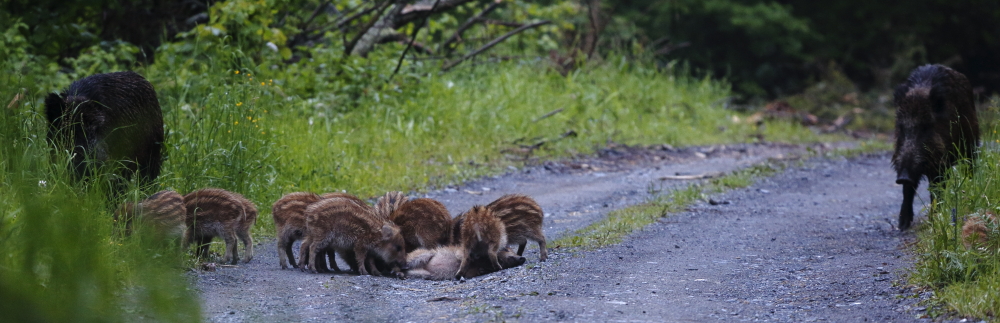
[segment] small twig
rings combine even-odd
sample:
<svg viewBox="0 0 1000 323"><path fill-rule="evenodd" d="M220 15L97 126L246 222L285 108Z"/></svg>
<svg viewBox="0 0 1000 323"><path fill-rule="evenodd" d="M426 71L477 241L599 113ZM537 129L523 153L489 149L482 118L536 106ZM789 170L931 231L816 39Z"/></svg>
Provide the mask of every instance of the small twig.
<svg viewBox="0 0 1000 323"><path fill-rule="evenodd" d="M560 108L555 110L554 110L543 115L531 121L534 123L552 116L564 110L564 108Z"/></svg>
<svg viewBox="0 0 1000 323"><path fill-rule="evenodd" d="M462 62L496 45L506 39L525 30L551 23L548 21L540 21L534 23L522 26L503 35L472 52L467 54L461 58L446 64L442 67L442 71L446 71L456 66Z"/></svg>
<svg viewBox="0 0 1000 323"><path fill-rule="evenodd" d="M511 27L520 27L525 25L522 23L512 22L493 19L483 19L481 20L484 24L488 24L497 25Z"/></svg>
<svg viewBox="0 0 1000 323"><path fill-rule="evenodd" d="M470 18L460 26L456 30L451 37L442 44L442 48L449 52L451 52L449 45L461 39L461 34L473 25L483 17L491 12L498 7L502 3L499 1L495 1L482 11L476 15Z"/></svg>
<svg viewBox="0 0 1000 323"><path fill-rule="evenodd" d="M317 7L311 15L302 25L302 29L304 29L310 25L313 20L317 17L319 13L325 9L330 3L330 1L325 1Z"/></svg>
<svg viewBox="0 0 1000 323"><path fill-rule="evenodd" d="M424 15L423 19L419 25L417 25L412 34L409 41L407 42L407 46L403 52L400 56L396 66L393 72L387 80L387 82L390 82L400 69L403 61L406 55L412 47L421 28L426 24L427 20L434 10L439 4L440 0L435 0L435 1L431 8L426 15Z"/></svg>
<svg viewBox="0 0 1000 323"><path fill-rule="evenodd" d="M358 12L344 18L333 23L334 27L338 29L364 15L369 13L374 10L380 6L377 4L372 7ZM358 5L360 6L354 8L349 11L346 11L345 13L356 10L362 6ZM330 26L327 26L320 29L321 30L328 28Z"/></svg>

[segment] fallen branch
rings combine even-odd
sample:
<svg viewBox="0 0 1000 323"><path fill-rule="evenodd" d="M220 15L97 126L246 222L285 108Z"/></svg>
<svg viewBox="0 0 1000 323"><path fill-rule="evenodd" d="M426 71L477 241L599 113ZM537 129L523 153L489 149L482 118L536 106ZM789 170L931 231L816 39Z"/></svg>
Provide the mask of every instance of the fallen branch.
<svg viewBox="0 0 1000 323"><path fill-rule="evenodd" d="M485 51L512 36L525 30L551 23L548 21L540 21L531 24L525 25L509 32L488 43L476 50L454 61L447 63L442 67L442 71L446 71L456 66L462 62Z"/></svg>
<svg viewBox="0 0 1000 323"><path fill-rule="evenodd" d="M564 108L560 108L555 110L554 110L543 115L531 121L534 123L552 116L564 110Z"/></svg>
<svg viewBox="0 0 1000 323"><path fill-rule="evenodd" d="M665 176L658 178L661 180L690 180L701 179L721 177L725 174L721 172L709 172L701 174L693 175L683 175Z"/></svg>

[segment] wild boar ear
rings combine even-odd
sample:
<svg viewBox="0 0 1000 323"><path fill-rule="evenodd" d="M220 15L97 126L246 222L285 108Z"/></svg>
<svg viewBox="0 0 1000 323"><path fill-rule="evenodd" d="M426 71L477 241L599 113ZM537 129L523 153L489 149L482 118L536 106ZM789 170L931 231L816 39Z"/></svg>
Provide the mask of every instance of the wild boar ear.
<svg viewBox="0 0 1000 323"><path fill-rule="evenodd" d="M387 224L384 224L381 230L382 234L382 239L383 241L387 241L391 239L395 233L391 225Z"/></svg>
<svg viewBox="0 0 1000 323"><path fill-rule="evenodd" d="M56 120L61 117L65 108L65 103L62 97L56 93L50 93L45 100L45 113L48 120L50 124L54 124Z"/></svg>

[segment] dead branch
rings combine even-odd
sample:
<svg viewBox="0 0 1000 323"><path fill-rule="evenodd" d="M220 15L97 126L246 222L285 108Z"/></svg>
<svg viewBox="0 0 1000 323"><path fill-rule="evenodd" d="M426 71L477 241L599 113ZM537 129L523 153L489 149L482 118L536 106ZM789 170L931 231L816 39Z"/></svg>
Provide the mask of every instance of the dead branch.
<svg viewBox="0 0 1000 323"><path fill-rule="evenodd" d="M322 3L321 3L313 12L309 18L301 25L301 29L305 29L318 15L321 12L330 4L330 1L326 1Z"/></svg>
<svg viewBox="0 0 1000 323"><path fill-rule="evenodd" d="M486 8L476 15L470 18L460 26L456 30L451 37L448 38L441 46L446 52L450 53L453 49L449 45L461 39L461 35L478 21L498 7L501 3L501 1L494 1Z"/></svg>
<svg viewBox="0 0 1000 323"><path fill-rule="evenodd" d="M427 55L434 54L433 49L428 46L424 44L411 39L405 35L400 33L392 33L390 34L382 35L376 43L379 44L394 42L404 45L408 45L411 41L414 50L421 54ZM416 59L415 57L410 59Z"/></svg>
<svg viewBox="0 0 1000 323"><path fill-rule="evenodd" d="M551 23L550 21L540 21L526 25L511 31L486 44L472 52L454 61L447 63L442 67L442 71L446 71L456 66L462 62L485 51L510 37L525 30Z"/></svg>
<svg viewBox="0 0 1000 323"><path fill-rule="evenodd" d="M692 175L681 175L665 176L658 178L661 180L688 180L699 179L714 178L723 176L725 174L722 172L710 172L706 173Z"/></svg>
<svg viewBox="0 0 1000 323"><path fill-rule="evenodd" d="M674 50L690 46L692 44L689 42L683 42L676 45L672 45L672 44L668 42L665 46L661 48L654 52L655 55L664 55L668 54Z"/></svg>
<svg viewBox="0 0 1000 323"><path fill-rule="evenodd" d="M585 36L583 47L580 49L586 54L588 59L590 59L596 49L599 36L605 25L601 22L600 11L600 0L592 0L588 2L589 18L589 27Z"/></svg>
<svg viewBox="0 0 1000 323"><path fill-rule="evenodd" d="M493 19L482 19L481 21L485 24L497 25L509 27L520 27L524 25L523 23L511 22Z"/></svg>
<svg viewBox="0 0 1000 323"><path fill-rule="evenodd" d="M456 7L472 1L474 0L441 0L437 6L432 5L434 1L428 0L424 0L413 4L407 5L398 15L393 18L392 28L395 29L403 26L422 17L426 14L434 14L450 10Z"/></svg>
<svg viewBox="0 0 1000 323"><path fill-rule="evenodd" d="M534 123L552 116L564 110L564 108L560 108L555 110L554 110L543 115L531 121Z"/></svg>
<svg viewBox="0 0 1000 323"><path fill-rule="evenodd" d="M375 13L369 22L365 24L364 28L362 28L361 32L348 42L345 46L345 55L350 55L353 51L355 47L362 38L364 36L368 33L369 29L377 23L382 17L384 10L388 7L392 0L386 0L379 4L375 9Z"/></svg>
<svg viewBox="0 0 1000 323"><path fill-rule="evenodd" d="M414 28L414 31L410 38L409 42L407 42L407 46L403 52L400 56L396 66L393 72L390 76L388 80L392 80L393 76L397 74L406 55L413 46L415 42L417 36L420 30L426 23L428 18L433 11L439 4L440 0L435 0L434 4L431 7L427 14L421 22L421 23Z"/></svg>

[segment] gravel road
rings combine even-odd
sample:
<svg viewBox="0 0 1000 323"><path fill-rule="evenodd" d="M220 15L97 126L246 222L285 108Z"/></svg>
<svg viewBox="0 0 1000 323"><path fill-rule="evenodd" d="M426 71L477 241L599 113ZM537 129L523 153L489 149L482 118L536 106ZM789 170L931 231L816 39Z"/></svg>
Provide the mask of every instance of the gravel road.
<svg viewBox="0 0 1000 323"><path fill-rule="evenodd" d="M914 236L894 230L902 190L894 182L887 154L853 158L817 158L790 163L788 168L747 188L710 197L730 204L711 205L701 202L633 234L619 244L595 250L565 250L550 244L549 261L540 264L536 245L529 243L526 265L463 281L441 282L339 274L310 274L279 268L273 239L262 242L252 263L192 274L204 300L204 314L210 321L388 321L411 322L444 321L758 321L803 322L924 321L924 309L917 304L925 296L898 286L912 260L903 246ZM603 150L597 157L545 164L424 194L443 202L455 215L476 204L485 204L507 192L532 195L546 211L545 232L550 241L604 217L608 211L648 200L652 195L694 182L660 179L669 175L726 172L774 159L794 159L810 150L822 151L831 147L764 144L673 149L640 149L616 146ZM921 191L916 207L928 200L926 190Z"/></svg>

